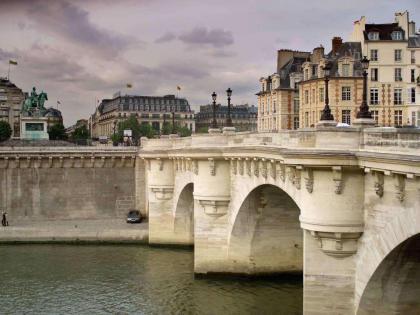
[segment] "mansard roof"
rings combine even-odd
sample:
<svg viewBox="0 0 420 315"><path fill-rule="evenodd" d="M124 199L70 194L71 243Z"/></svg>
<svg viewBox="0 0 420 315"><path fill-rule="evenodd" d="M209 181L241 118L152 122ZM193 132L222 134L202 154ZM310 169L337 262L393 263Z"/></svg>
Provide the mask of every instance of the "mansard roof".
<svg viewBox="0 0 420 315"><path fill-rule="evenodd" d="M408 43L408 48L420 48L420 34L416 34L416 36L410 37L409 36Z"/></svg>
<svg viewBox="0 0 420 315"><path fill-rule="evenodd" d="M364 35L365 40L369 40L368 35L371 32L378 32L379 34L379 40L392 40L391 34L395 31L401 31L404 35L404 30L397 24L399 23L388 23L386 24L365 24L365 28Z"/></svg>

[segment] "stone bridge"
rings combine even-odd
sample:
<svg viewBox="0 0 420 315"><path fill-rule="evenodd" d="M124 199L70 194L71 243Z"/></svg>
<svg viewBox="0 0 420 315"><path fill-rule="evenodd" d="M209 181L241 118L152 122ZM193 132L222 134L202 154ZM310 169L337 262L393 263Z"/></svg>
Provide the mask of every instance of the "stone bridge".
<svg viewBox="0 0 420 315"><path fill-rule="evenodd" d="M420 134L418 130L386 128L325 128L317 129L254 134L248 133L199 135L186 138L144 139L137 157L145 161L146 207L149 217L149 243L154 244L194 244L195 274L222 273L261 274L284 273L304 273L304 314L369 314L408 313L419 311L420 251Z"/></svg>

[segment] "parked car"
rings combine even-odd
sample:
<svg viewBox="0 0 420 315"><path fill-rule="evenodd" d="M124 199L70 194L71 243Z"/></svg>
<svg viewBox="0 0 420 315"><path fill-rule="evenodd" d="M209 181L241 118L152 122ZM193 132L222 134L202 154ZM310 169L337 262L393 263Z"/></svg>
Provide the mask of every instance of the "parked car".
<svg viewBox="0 0 420 315"><path fill-rule="evenodd" d="M137 210L130 210L128 213L126 221L128 223L141 223L142 219L142 217L139 211Z"/></svg>

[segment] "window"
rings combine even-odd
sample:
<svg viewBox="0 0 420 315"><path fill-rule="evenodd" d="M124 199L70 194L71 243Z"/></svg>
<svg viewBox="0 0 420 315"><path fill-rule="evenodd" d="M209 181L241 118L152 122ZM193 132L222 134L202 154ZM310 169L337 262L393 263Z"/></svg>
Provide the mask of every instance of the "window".
<svg viewBox="0 0 420 315"><path fill-rule="evenodd" d="M307 90L304 91L305 95L305 104L308 104L309 102L309 91Z"/></svg>
<svg viewBox="0 0 420 315"><path fill-rule="evenodd" d="M402 124L402 110L397 110L395 111L394 112L394 125L397 126L401 126Z"/></svg>
<svg viewBox="0 0 420 315"><path fill-rule="evenodd" d="M349 87L342 87L342 100L345 101L351 100L351 88Z"/></svg>
<svg viewBox="0 0 420 315"><path fill-rule="evenodd" d="M395 50L394 51L394 61L399 62L402 60L402 51L401 49L397 49Z"/></svg>
<svg viewBox="0 0 420 315"><path fill-rule="evenodd" d="M395 81L402 81L401 68L396 68L395 67L394 72Z"/></svg>
<svg viewBox="0 0 420 315"><path fill-rule="evenodd" d="M375 121L377 125L379 121L379 114L378 110L374 110L372 111L371 112L372 117Z"/></svg>
<svg viewBox="0 0 420 315"><path fill-rule="evenodd" d="M273 100L273 112L276 113L276 100Z"/></svg>
<svg viewBox="0 0 420 315"><path fill-rule="evenodd" d="M305 112L305 126L303 127L308 127L309 125L309 113L307 112Z"/></svg>
<svg viewBox="0 0 420 315"><path fill-rule="evenodd" d="M374 49L370 50L370 61L378 61L378 51L377 49Z"/></svg>
<svg viewBox="0 0 420 315"><path fill-rule="evenodd" d="M342 123L345 123L349 125L351 124L351 110L342 110Z"/></svg>
<svg viewBox="0 0 420 315"><path fill-rule="evenodd" d="M379 32L369 32L368 35L368 39L371 40L379 40Z"/></svg>
<svg viewBox="0 0 420 315"><path fill-rule="evenodd" d="M409 93L408 98L409 102L414 104L416 101L416 89L417 88L413 87L409 89Z"/></svg>
<svg viewBox="0 0 420 315"><path fill-rule="evenodd" d="M410 74L411 72L411 82L414 83L415 83L415 69L411 69Z"/></svg>
<svg viewBox="0 0 420 315"><path fill-rule="evenodd" d="M411 63L414 64L416 63L415 56L415 51L413 51L415 50L411 51Z"/></svg>
<svg viewBox="0 0 420 315"><path fill-rule="evenodd" d="M324 88L319 88L319 100L320 102L324 102Z"/></svg>
<svg viewBox="0 0 420 315"><path fill-rule="evenodd" d="M304 79L307 80L309 79L309 70L307 69L305 69L304 75Z"/></svg>
<svg viewBox="0 0 420 315"><path fill-rule="evenodd" d="M394 88L394 105L401 105L402 103L402 89L400 88Z"/></svg>
<svg viewBox="0 0 420 315"><path fill-rule="evenodd" d="M371 88L370 91L370 103L371 105L375 105L379 104L379 95L378 88Z"/></svg>
<svg viewBox="0 0 420 315"><path fill-rule="evenodd" d="M391 36L392 40L402 40L403 38L403 36L401 35L403 35L401 31L395 31L391 33Z"/></svg>
<svg viewBox="0 0 420 315"><path fill-rule="evenodd" d="M378 68L372 68L371 71L371 81L378 81Z"/></svg>
<svg viewBox="0 0 420 315"><path fill-rule="evenodd" d="M295 130L299 128L299 117L294 117L293 120L293 129L295 129Z"/></svg>
<svg viewBox="0 0 420 315"><path fill-rule="evenodd" d="M299 111L299 100L300 99L296 98L294 100L294 113L298 113Z"/></svg>
<svg viewBox="0 0 420 315"><path fill-rule="evenodd" d="M348 64L343 64L342 67L342 76L346 77L349 76L350 76L350 65Z"/></svg>
<svg viewBox="0 0 420 315"><path fill-rule="evenodd" d="M315 101L315 89L312 89L311 98L311 103L314 103Z"/></svg>
<svg viewBox="0 0 420 315"><path fill-rule="evenodd" d="M312 65L312 77L316 77L317 75L317 65Z"/></svg>

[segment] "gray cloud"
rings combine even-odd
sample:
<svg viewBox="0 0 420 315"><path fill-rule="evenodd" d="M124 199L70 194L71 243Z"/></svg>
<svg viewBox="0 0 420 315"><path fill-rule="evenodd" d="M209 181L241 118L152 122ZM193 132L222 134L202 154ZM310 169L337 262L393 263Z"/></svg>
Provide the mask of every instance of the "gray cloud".
<svg viewBox="0 0 420 315"><path fill-rule="evenodd" d="M204 27L196 27L191 31L183 34L178 37L181 41L188 44L197 45L204 45L208 44L218 48L234 44L234 39L232 34L230 31L226 31L221 29L215 29L209 30Z"/></svg>
<svg viewBox="0 0 420 315"><path fill-rule="evenodd" d="M2 49L1 47L0 49L0 60L8 60L14 58L16 58L16 54Z"/></svg>
<svg viewBox="0 0 420 315"><path fill-rule="evenodd" d="M172 41L176 39L176 35L171 32L168 32L163 35L155 40L155 43L163 43Z"/></svg>

